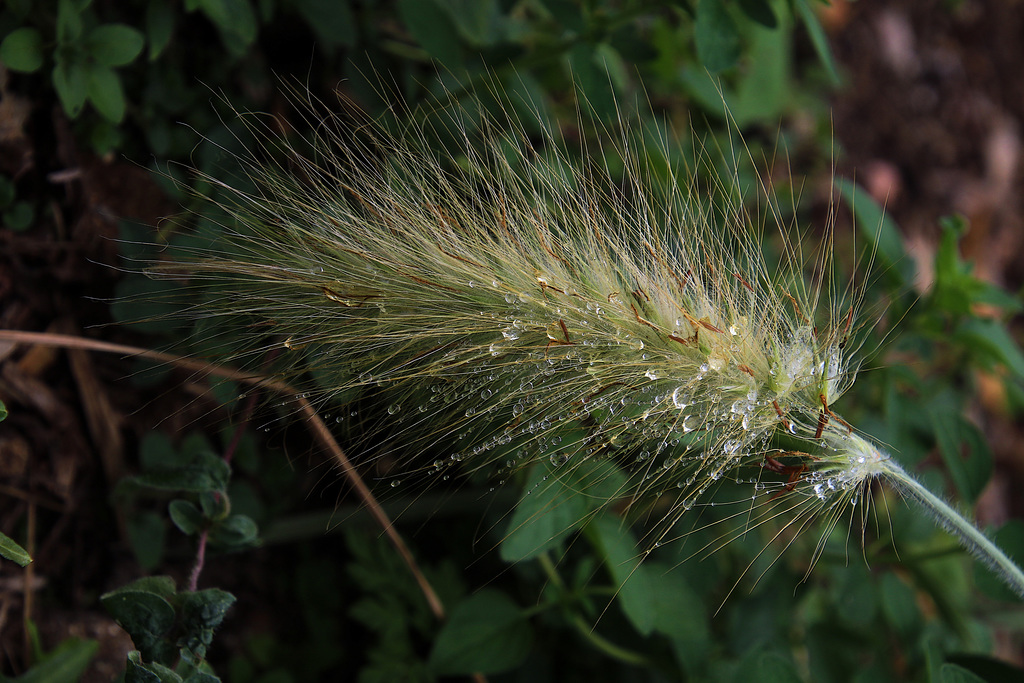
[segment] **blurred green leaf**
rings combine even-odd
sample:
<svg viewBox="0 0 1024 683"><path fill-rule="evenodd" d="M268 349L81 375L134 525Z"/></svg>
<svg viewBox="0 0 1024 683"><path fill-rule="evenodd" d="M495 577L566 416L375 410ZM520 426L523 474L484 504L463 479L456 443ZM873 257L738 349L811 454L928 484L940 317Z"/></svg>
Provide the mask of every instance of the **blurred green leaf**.
<svg viewBox="0 0 1024 683"><path fill-rule="evenodd" d="M21 232L31 228L34 222L35 213L31 205L26 202L17 202L9 209L4 211L2 215L4 225L9 229L16 232Z"/></svg>
<svg viewBox="0 0 1024 683"><path fill-rule="evenodd" d="M13 679L1 679L12 683L77 683L98 652L100 644L96 641L70 638L64 641L23 674Z"/></svg>
<svg viewBox="0 0 1024 683"><path fill-rule="evenodd" d="M827 36L815 12L806 0L792 0L797 13L807 29L813 45L818 56L825 69L830 81L833 86L837 86L841 83L839 76L828 40Z"/></svg>
<svg viewBox="0 0 1024 683"><path fill-rule="evenodd" d="M23 567L29 564L32 560L27 551L7 535L0 532L0 556L12 561Z"/></svg>
<svg viewBox="0 0 1024 683"><path fill-rule="evenodd" d="M713 74L732 67L737 61L741 53L741 42L736 25L722 0L702 0L697 7L697 16L695 24L695 31L697 54L703 66Z"/></svg>
<svg viewBox="0 0 1024 683"><path fill-rule="evenodd" d="M999 365L1005 367L1018 379L1024 379L1024 353L1016 340L1000 321L988 318L970 318L962 323L955 331L953 337L966 348L981 356L985 365Z"/></svg>
<svg viewBox="0 0 1024 683"><path fill-rule="evenodd" d="M74 119L80 114L89 94L88 74L85 66L82 62L59 59L52 73L53 84L60 100L63 108L68 117Z"/></svg>
<svg viewBox="0 0 1024 683"><path fill-rule="evenodd" d="M144 37L138 30L123 24L105 24L96 27L90 33L86 40L87 51L95 62L106 67L122 66L132 62L141 52L145 43Z"/></svg>
<svg viewBox="0 0 1024 683"><path fill-rule="evenodd" d="M175 499L169 503L168 509L171 520L180 531L187 535L193 535L197 534L206 528L208 521L202 513L194 504L189 501L179 499Z"/></svg>
<svg viewBox="0 0 1024 683"><path fill-rule="evenodd" d="M245 515L235 514L216 524L210 530L210 541L217 545L236 548L253 544L258 540L258 527L254 520Z"/></svg>
<svg viewBox="0 0 1024 683"><path fill-rule="evenodd" d="M649 577L649 568L641 562L642 555L638 550L634 539L625 521L612 515L605 514L597 517L586 527L586 531L616 584L616 598L629 620L641 635L650 635L658 619L658 596Z"/></svg>
<svg viewBox="0 0 1024 683"><path fill-rule="evenodd" d="M954 664L945 663L941 666L939 678L940 683L988 683L982 678L974 674L967 669Z"/></svg>
<svg viewBox="0 0 1024 683"><path fill-rule="evenodd" d="M893 282L893 289L906 290L914 280L915 266L904 248L903 243L898 227L885 211L867 193L850 180L836 177L834 184L840 191L852 211L860 232L876 252L877 259L884 268L886 276Z"/></svg>
<svg viewBox="0 0 1024 683"><path fill-rule="evenodd" d="M554 476L545 462L533 466L524 488L524 492L510 520L500 548L500 557L507 562L520 562L537 556L549 550L560 547L563 539L575 529L584 515L584 502L571 485Z"/></svg>
<svg viewBox="0 0 1024 683"><path fill-rule="evenodd" d="M124 95L119 76L109 67L95 64L89 66L87 70L88 84L88 97L100 114L113 123L118 124L123 120L126 106Z"/></svg>
<svg viewBox="0 0 1024 683"><path fill-rule="evenodd" d="M149 46L148 57L149 61L155 61L161 56L170 43L174 33L176 18L176 10L168 0L151 0L147 3L145 20L146 34Z"/></svg>
<svg viewBox="0 0 1024 683"><path fill-rule="evenodd" d="M986 441L977 428L963 417L961 406L952 393L943 393L928 401L927 410L940 452L960 497L972 505L990 479L992 468L992 457Z"/></svg>
<svg viewBox="0 0 1024 683"><path fill-rule="evenodd" d="M1019 565L1024 558L1024 520L1012 519L993 533L991 537L998 547ZM979 563L975 563L974 568L975 580L980 591L993 599L1008 602L1020 602L1021 598L1008 587L1003 580L990 569Z"/></svg>
<svg viewBox="0 0 1024 683"><path fill-rule="evenodd" d="M745 14L752 19L766 28L773 29L777 27L778 23L777 17L768 0L739 0L739 5Z"/></svg>
<svg viewBox="0 0 1024 683"><path fill-rule="evenodd" d="M771 651L761 650L755 650L743 658L732 679L736 683L747 683L754 681L761 683L800 683L803 679L799 674L795 665L791 660Z"/></svg>
<svg viewBox="0 0 1024 683"><path fill-rule="evenodd" d="M30 27L23 27L14 30L6 36L0 46L0 61L13 71L29 73L41 69L43 62L43 42L41 34L35 29Z"/></svg>
<svg viewBox="0 0 1024 683"><path fill-rule="evenodd" d="M441 10L434 0L398 0L398 11L407 28L419 44L436 60L451 67L461 64L463 59L463 49L459 34L454 22L448 13Z"/></svg>
<svg viewBox="0 0 1024 683"><path fill-rule="evenodd" d="M128 538L132 551L137 561L144 571L151 571L158 567L163 558L166 536L164 518L151 510L128 516L126 523Z"/></svg>
<svg viewBox="0 0 1024 683"><path fill-rule="evenodd" d="M89 0L59 0L57 7L57 39L59 44L65 45L76 42L81 36L84 28L82 14L89 4Z"/></svg>
<svg viewBox="0 0 1024 683"><path fill-rule="evenodd" d="M169 491L184 491L196 493L204 491L225 491L230 477L230 467L223 459L208 452L192 453L189 462L178 467L148 471L130 479L135 484L150 488Z"/></svg>
<svg viewBox="0 0 1024 683"><path fill-rule="evenodd" d="M437 675L450 675L495 674L507 671L521 662L529 652L532 638L531 630L519 607L501 592L485 589L458 604L438 635L429 658L429 666Z"/></svg>
<svg viewBox="0 0 1024 683"><path fill-rule="evenodd" d="M446 13L455 25L460 35L473 46L480 47L487 47L497 42L500 38L501 12L497 0L433 0Z"/></svg>
<svg viewBox="0 0 1024 683"><path fill-rule="evenodd" d="M354 47L357 42L356 21L348 0L295 0L296 8L315 33L320 42L331 48L339 46Z"/></svg>

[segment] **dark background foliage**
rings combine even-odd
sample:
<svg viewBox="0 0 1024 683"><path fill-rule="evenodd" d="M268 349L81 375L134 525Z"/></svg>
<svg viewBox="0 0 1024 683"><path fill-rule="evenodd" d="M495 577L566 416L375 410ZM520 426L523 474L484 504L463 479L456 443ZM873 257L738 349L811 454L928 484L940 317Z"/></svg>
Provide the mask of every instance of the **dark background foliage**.
<svg viewBox="0 0 1024 683"><path fill-rule="evenodd" d="M596 141L612 121L651 137L667 128L727 147L738 128L759 166L738 171L749 182L760 172L782 197L797 196L787 220L821 226L837 196L837 254L851 269L859 247L878 239L879 264L867 295L882 319L866 341L865 370L841 411L891 447L929 486L962 503L1012 551L1024 549L1021 496L1024 357L1018 346L1021 273L1021 144L1024 7L999 1L901 2L554 0L134 0L9 0L0 13L0 327L77 335L153 348L175 347L191 332L162 316L160 285L131 271L179 229L171 217L193 207L184 166L221 174L240 150L231 108L272 113L300 135L306 125L283 91L295 87L340 110L355 108L398 126L406 109L450 96L468 110L530 102L563 138ZM35 561L26 568L0 563L0 674L19 680L114 680L127 666L141 680L175 680L153 664L206 654L218 676L228 681L429 681L484 672L490 680L1020 681L1022 614L1015 600L939 531L882 488L874 492L878 518L826 536L816 567L809 566L821 533L809 531L778 559L788 539L753 532L711 555L693 552L713 535L667 545L637 567L637 537L613 518L578 529L581 510L546 522L565 529L549 552L523 560L504 530L524 486L437 489L383 500L450 615L444 625L435 618L406 567L302 427L267 402L238 401L239 387L129 358L0 341L0 399L11 415L0 425L0 531L27 548ZM212 539L198 594L183 591L202 531ZM587 125L577 116L578 94L594 115ZM489 90L508 95L505 103L479 96Z"/></svg>

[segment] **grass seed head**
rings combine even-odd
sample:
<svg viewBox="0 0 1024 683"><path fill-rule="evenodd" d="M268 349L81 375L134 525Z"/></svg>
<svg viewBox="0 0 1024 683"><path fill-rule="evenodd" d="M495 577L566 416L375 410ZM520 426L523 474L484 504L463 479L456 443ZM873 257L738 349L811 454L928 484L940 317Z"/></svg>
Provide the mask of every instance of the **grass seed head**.
<svg viewBox="0 0 1024 683"><path fill-rule="evenodd" d="M329 116L318 122L311 152L301 152L273 131L274 123L252 115L243 117L262 143L239 161L244 175L231 183L208 177L227 219L218 243L158 269L183 276L213 293L200 315L229 319L248 334L248 344L233 352L237 362L260 363L268 348L312 379L323 406L354 399L380 406L354 429L393 484L448 473L452 465L501 478L540 462L564 482L604 461L615 467L601 496L631 506L648 497L668 499L661 512L670 524L699 502L715 483L751 465L778 482L762 491L766 520L784 508L799 527L822 513L834 526L876 476L893 471L890 459L848 425L831 407L854 381L858 294L831 289L830 234L816 260L817 282L807 281L804 248L783 226L774 226L785 246L776 268L767 265L762 250L763 227L752 224L727 176L702 185L700 166L681 172L651 143L625 136L609 151L625 167L622 182L613 181L600 162L574 163L560 150L554 130L532 137L512 114L505 120L460 121L458 107L444 132L461 141L454 163L429 151L424 141L437 131L425 124L411 127L400 141L366 120L349 127ZM779 434L800 448L775 446Z"/></svg>

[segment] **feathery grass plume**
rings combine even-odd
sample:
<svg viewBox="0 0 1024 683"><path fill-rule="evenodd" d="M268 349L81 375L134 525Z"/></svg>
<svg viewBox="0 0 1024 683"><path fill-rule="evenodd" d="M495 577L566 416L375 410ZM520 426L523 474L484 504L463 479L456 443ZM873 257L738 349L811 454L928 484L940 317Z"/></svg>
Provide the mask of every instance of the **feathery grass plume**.
<svg viewBox="0 0 1024 683"><path fill-rule="evenodd" d="M854 379L861 322L858 291L832 288L830 236L816 259L817 280L808 282L801 240L780 229L785 248L773 268L763 258L760 236L735 194L735 180L698 167L683 171L666 161L668 143L625 134L603 158L622 161L624 180L613 183L610 162L571 163L550 129L533 136L513 113L501 122L455 106L394 136L372 121L318 117L319 105L307 103L316 134L306 153L274 131L277 122L250 113L241 117L260 144L239 160L243 174L231 180L204 178L227 218L215 243L156 269L212 291L207 306L187 315L208 317L247 340L232 351L234 362L259 365L273 349L293 374L302 369L323 406L352 402L343 413L350 440L393 486L468 473L496 477L530 468L529 488L560 486L569 492L556 503L584 516L612 503L664 517L652 540L657 541L719 481L753 470L748 527L788 513L794 530L821 516L831 529L856 508L875 479L884 479L931 514L1022 595L1024 574L979 531L907 475L891 457L832 410ZM456 164L430 152L424 140L433 135L457 142ZM532 557L557 535L507 552L507 558ZM542 510L520 505L527 513L512 516L511 533Z"/></svg>

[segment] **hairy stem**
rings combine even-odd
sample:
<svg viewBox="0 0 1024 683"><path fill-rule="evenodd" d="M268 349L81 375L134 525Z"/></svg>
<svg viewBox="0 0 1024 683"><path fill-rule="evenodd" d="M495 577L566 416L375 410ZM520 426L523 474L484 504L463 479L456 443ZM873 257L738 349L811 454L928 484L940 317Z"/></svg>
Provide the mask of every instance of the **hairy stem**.
<svg viewBox="0 0 1024 683"><path fill-rule="evenodd" d="M975 557L984 563L1009 587L1019 596L1024 597L1024 574L1014 561L998 547L979 529L951 506L919 483L890 458L886 461L886 465L882 475L906 498L914 501L932 516L938 525L957 538L963 547Z"/></svg>

